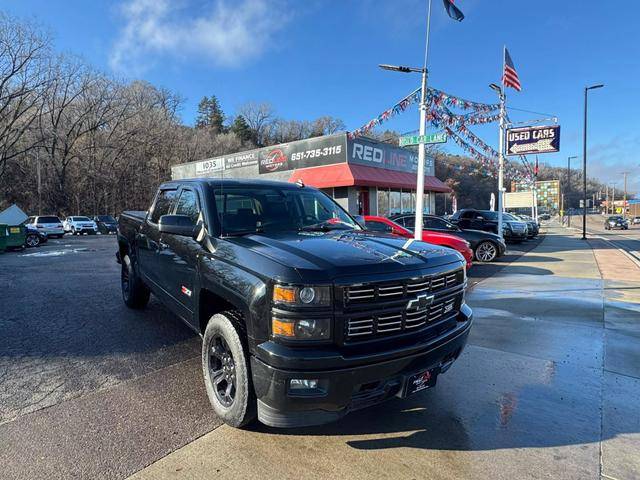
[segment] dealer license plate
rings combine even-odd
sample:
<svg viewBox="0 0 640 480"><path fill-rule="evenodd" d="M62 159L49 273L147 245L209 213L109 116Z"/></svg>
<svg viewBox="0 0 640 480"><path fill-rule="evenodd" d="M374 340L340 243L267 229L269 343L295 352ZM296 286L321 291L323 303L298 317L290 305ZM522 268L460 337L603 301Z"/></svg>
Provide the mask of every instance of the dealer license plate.
<svg viewBox="0 0 640 480"><path fill-rule="evenodd" d="M405 387L405 396L407 396L435 386L438 372L437 368L424 371L415 374L408 377Z"/></svg>

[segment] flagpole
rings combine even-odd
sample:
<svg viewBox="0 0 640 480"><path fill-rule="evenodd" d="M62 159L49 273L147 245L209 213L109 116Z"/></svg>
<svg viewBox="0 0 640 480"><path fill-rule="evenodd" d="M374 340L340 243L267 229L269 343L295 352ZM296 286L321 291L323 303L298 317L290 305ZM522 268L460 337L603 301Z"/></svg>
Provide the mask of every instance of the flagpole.
<svg viewBox="0 0 640 480"><path fill-rule="evenodd" d="M425 164L426 151L424 142L419 142L418 149L417 182L416 187L416 209L414 233L414 239L422 241L424 205L424 186ZM422 72L422 86L420 107L419 128L419 135L422 136L426 134L426 116L427 106L426 101L427 97L428 61L430 30L431 12L432 0L428 0L428 7L427 21L424 62Z"/></svg>

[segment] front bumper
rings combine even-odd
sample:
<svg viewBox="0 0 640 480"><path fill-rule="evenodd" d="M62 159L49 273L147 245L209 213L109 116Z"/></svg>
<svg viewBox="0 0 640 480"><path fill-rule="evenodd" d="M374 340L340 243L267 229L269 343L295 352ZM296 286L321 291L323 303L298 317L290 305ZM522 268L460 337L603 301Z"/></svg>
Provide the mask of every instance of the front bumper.
<svg viewBox="0 0 640 480"><path fill-rule="evenodd" d="M261 422L274 427L289 428L323 424L337 420L349 412L373 405L396 396L401 396L408 376L432 368L436 374L444 373L459 356L466 344L472 321L472 310L464 303L458 315L456 326L440 336L393 351L381 352L377 351L365 356L361 355L347 359L326 354L315 358L294 359L290 363L284 356L284 349L271 349L273 366L252 355L251 364L254 388L258 399L258 417ZM319 380L319 390L300 393L295 393L290 390L290 379ZM279 365L294 363L301 369L285 368Z"/></svg>

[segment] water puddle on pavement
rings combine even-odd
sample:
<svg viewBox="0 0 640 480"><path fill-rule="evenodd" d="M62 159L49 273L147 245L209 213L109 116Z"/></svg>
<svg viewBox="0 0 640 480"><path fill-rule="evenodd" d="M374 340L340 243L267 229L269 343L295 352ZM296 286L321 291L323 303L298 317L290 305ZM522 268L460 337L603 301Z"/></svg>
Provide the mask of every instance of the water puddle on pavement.
<svg viewBox="0 0 640 480"><path fill-rule="evenodd" d="M92 249L83 247L79 248L75 248L66 250L56 250L39 252L29 253L21 255L21 257L54 257L77 253L90 252L96 251L96 249Z"/></svg>

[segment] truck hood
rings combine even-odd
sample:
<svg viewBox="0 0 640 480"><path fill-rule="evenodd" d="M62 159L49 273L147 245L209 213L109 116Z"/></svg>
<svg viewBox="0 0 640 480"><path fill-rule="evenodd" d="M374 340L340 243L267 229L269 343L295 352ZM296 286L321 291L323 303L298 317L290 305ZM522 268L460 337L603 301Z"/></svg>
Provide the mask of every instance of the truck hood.
<svg viewBox="0 0 640 480"><path fill-rule="evenodd" d="M286 266L296 269L304 279L308 276L321 280L330 281L340 277L366 274L371 275L401 271L422 269L461 261L461 256L453 250L415 240L367 232L341 230L326 232L289 232L277 234L256 234L233 238L227 240Z"/></svg>

